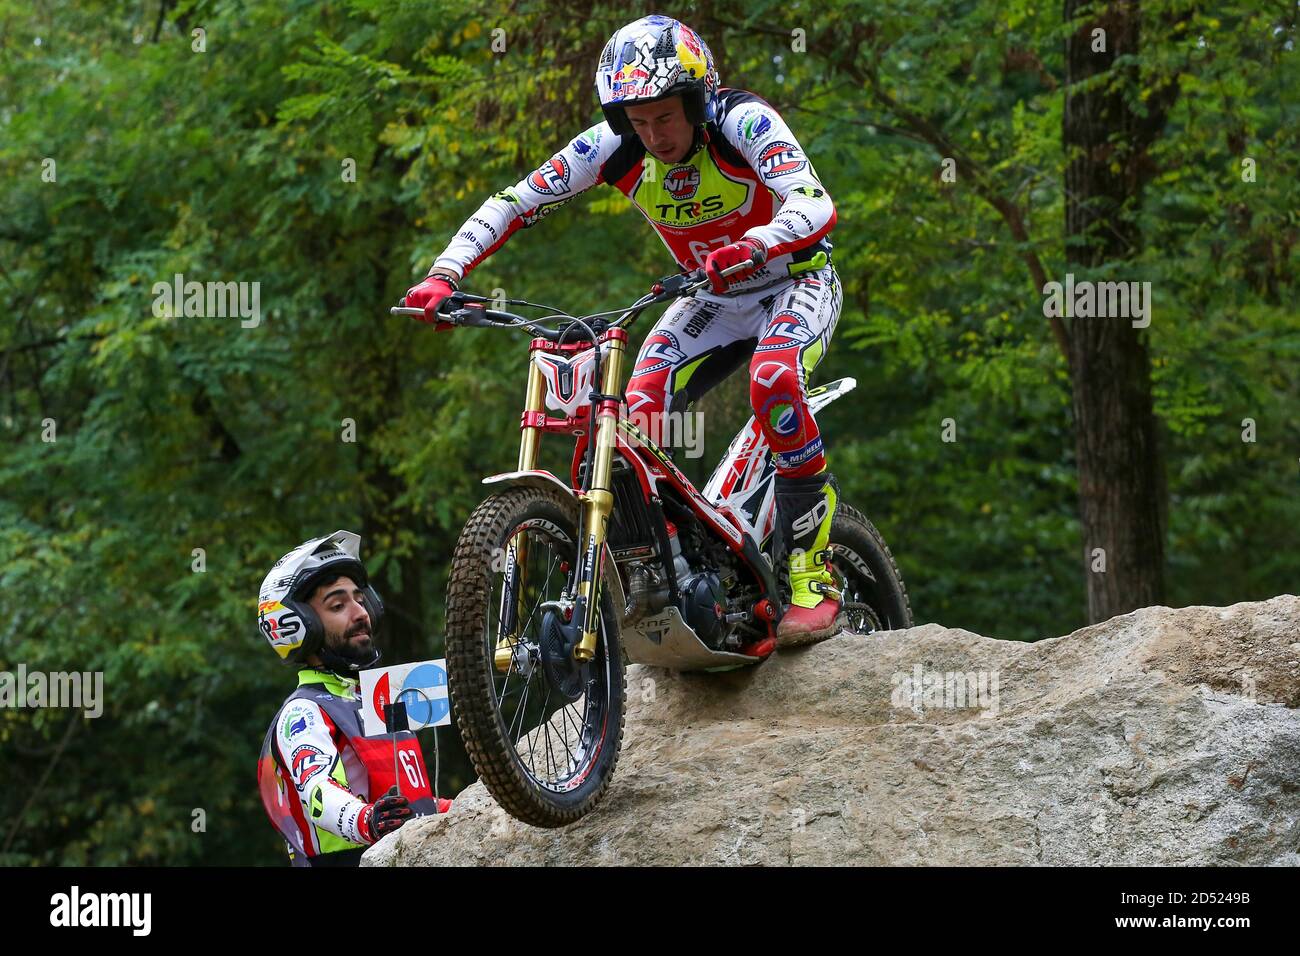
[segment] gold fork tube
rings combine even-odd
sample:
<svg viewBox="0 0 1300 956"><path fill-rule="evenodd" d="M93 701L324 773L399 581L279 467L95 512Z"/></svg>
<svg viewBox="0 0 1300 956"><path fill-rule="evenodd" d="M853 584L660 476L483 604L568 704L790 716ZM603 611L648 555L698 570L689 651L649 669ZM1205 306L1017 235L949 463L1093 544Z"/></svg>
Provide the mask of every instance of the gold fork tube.
<svg viewBox="0 0 1300 956"><path fill-rule="evenodd" d="M515 615L515 627L499 638L494 651L494 666L499 672L508 673L513 656L513 649L522 626L525 609L524 599L527 550L526 534L514 535L507 543L507 554L513 546L515 555L514 570L516 608ZM517 470L532 470L536 468L541 434L541 429L534 427L522 427ZM525 398L525 413L542 411L544 387L544 379L538 363L533 361L531 350Z"/></svg>
<svg viewBox="0 0 1300 956"><path fill-rule="evenodd" d="M525 400L525 412L538 412L543 410L544 378L538 363L532 359L531 350ZM521 439L518 466L518 470L531 470L536 469L541 430L534 427L526 427L521 430Z"/></svg>
<svg viewBox="0 0 1300 956"><path fill-rule="evenodd" d="M600 616L599 587L609 518L613 507L613 498L610 483L618 420L618 405L603 404L597 416L593 473L590 489L583 497L583 538L587 543L584 559L591 566L581 569L578 588L579 605L585 605L582 637L574 649L575 659L589 662L595 654ZM604 364L601 390L604 395L616 395L621 381L625 346L622 336L612 336L608 341L609 354Z"/></svg>

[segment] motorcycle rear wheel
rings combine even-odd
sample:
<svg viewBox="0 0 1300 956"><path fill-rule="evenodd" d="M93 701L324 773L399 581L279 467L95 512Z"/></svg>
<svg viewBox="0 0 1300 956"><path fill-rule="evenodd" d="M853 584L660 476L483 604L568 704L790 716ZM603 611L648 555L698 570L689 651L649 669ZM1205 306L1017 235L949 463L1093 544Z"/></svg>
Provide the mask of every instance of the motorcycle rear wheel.
<svg viewBox="0 0 1300 956"><path fill-rule="evenodd" d="M859 510L841 501L836 508L829 536L832 569L843 585L843 600L849 621L849 632L864 634L880 630L895 630L912 626L912 616L905 584L892 554L877 529Z"/></svg>

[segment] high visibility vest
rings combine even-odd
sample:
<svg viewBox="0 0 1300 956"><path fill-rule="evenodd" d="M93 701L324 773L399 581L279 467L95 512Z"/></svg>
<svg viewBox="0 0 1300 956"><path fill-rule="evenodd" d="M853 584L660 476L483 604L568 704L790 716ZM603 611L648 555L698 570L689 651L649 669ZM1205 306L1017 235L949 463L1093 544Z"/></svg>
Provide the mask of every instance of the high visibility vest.
<svg viewBox="0 0 1300 956"><path fill-rule="evenodd" d="M285 706L296 699L310 701L323 711L337 755L329 774L318 774L316 785L300 795L277 743L278 712L264 739L258 765L259 792L266 812L287 843L291 863L294 867L355 863L366 846L350 841L318 825L308 811L316 789L333 780L365 803L373 802L396 784L409 802L415 816L433 815L438 812L416 734L406 730L394 736L364 737L360 717L361 699L351 695L351 686L329 672L309 670L300 673L301 686L285 700Z"/></svg>

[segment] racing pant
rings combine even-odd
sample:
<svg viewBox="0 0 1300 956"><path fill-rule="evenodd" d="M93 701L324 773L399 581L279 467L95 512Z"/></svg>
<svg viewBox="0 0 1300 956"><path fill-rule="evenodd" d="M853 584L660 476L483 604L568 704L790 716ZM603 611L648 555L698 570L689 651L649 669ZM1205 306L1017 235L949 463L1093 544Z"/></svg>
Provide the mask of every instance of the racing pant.
<svg viewBox="0 0 1300 956"><path fill-rule="evenodd" d="M691 298L678 299L659 320L643 344L626 391L629 419L657 439L662 433L662 413L682 411L743 364L749 365L751 407L770 445L778 474L791 479L816 475L826 467L822 438L807 402L807 379L827 351L842 306L842 290L833 266L829 265L774 287L725 297L703 290Z"/></svg>

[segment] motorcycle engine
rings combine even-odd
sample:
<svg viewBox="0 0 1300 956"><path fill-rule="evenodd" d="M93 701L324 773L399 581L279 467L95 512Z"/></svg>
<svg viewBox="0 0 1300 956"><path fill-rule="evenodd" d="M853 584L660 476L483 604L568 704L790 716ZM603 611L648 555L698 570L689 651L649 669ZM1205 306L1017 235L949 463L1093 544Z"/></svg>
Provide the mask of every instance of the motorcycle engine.
<svg viewBox="0 0 1300 956"><path fill-rule="evenodd" d="M691 626L702 641L710 647L717 648L726 634L726 595L718 574L711 571L705 571L690 574L679 581L679 609L684 620Z"/></svg>

